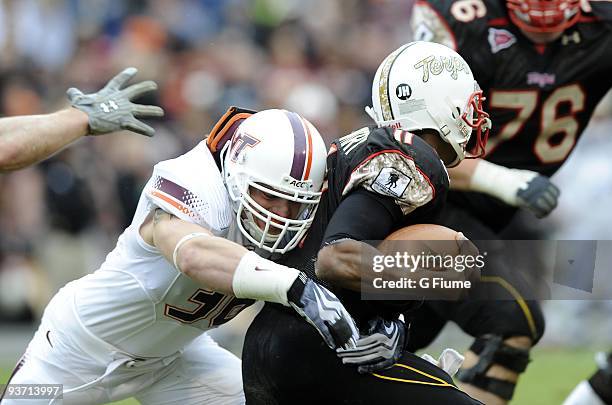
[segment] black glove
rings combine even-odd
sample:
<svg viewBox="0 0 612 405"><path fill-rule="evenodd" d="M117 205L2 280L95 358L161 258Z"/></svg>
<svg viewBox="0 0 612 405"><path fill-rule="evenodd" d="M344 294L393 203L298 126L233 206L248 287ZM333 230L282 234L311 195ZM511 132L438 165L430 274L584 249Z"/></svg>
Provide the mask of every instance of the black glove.
<svg viewBox="0 0 612 405"><path fill-rule="evenodd" d="M557 205L560 192L559 188L552 183L548 177L541 175L537 175L527 183L526 187L518 190L517 195L519 206L532 212L539 218L547 216Z"/></svg>
<svg viewBox="0 0 612 405"><path fill-rule="evenodd" d="M332 350L341 347L354 347L355 342L359 337L359 333L353 319L336 296L324 287L309 279L304 273L300 273L300 276L296 279L287 293L288 302L298 314L314 327L323 338L325 342Z"/></svg>
<svg viewBox="0 0 612 405"><path fill-rule="evenodd" d="M89 118L89 135L100 135L121 130L129 130L147 136L153 136L155 129L140 121L135 117L160 117L164 115L163 109L157 106L134 104L130 100L150 91L157 89L157 84L152 81L139 82L124 89L120 89L138 72L136 68L131 67L124 70L109 81L105 87L96 93L86 94L75 88L67 89L67 95L72 106L86 113Z"/></svg>
<svg viewBox="0 0 612 405"><path fill-rule="evenodd" d="M357 340L355 348L347 349L336 349L337 354L342 360L344 364L358 365L357 371L363 374L385 369L389 368L398 361L403 352L404 346L406 339L406 327L403 321L399 319L395 320L386 320L378 317L368 322L368 330L366 334L362 334L359 340Z"/></svg>

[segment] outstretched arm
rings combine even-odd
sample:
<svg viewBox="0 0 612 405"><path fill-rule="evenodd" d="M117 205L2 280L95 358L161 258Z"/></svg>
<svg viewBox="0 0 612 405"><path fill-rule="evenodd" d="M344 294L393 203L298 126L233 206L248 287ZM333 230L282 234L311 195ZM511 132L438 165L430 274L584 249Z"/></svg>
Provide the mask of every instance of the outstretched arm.
<svg viewBox="0 0 612 405"><path fill-rule="evenodd" d="M160 107L135 104L130 99L158 88L152 80L143 82L121 89L138 71L134 68L127 68L108 82L106 86L97 93L85 94L74 88L68 89L68 96L73 108L69 108L50 114L0 118L0 172L19 169L36 163L50 156L84 135L101 135L124 129L150 136L154 135L154 129L140 121L135 117L144 117L163 116L163 111Z"/></svg>
<svg viewBox="0 0 612 405"><path fill-rule="evenodd" d="M299 315L316 329L331 349L348 345L358 337L358 332L351 317L335 295L323 287L315 283L298 270L277 264L261 257L238 244L226 239L214 236L211 232L201 226L179 219L158 208L141 228L141 234L145 240L158 248L165 258L184 274L208 289L242 298L247 298L278 303L292 307Z"/></svg>
<svg viewBox="0 0 612 405"><path fill-rule="evenodd" d="M52 155L77 139L87 134L88 126L88 115L74 108L68 108L51 114L0 118L0 172L15 170L34 164Z"/></svg>
<svg viewBox="0 0 612 405"><path fill-rule="evenodd" d="M451 181L451 188L459 190L481 192L499 199L509 205L526 209L532 212L539 218L546 216L557 206L560 190L552 183L548 177L533 171L507 168L482 159L474 159L461 162L457 167L449 169L449 173Z"/></svg>

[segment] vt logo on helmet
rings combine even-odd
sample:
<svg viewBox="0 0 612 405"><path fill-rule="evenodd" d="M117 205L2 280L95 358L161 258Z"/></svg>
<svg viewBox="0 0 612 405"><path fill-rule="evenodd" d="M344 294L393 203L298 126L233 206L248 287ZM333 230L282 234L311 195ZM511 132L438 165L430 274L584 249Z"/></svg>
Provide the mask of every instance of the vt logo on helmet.
<svg viewBox="0 0 612 405"><path fill-rule="evenodd" d="M366 107L366 111L379 125L411 131L434 130L446 142L450 144L456 155L454 160L445 164L450 167L457 165L463 159L483 156L490 125L490 121L482 106L484 97L468 65L460 55L448 47L435 43L418 41L406 44L393 52L382 62L377 71L372 86L372 99L373 107ZM473 130L477 131L475 149L470 153L465 151Z"/></svg>
<svg viewBox="0 0 612 405"><path fill-rule="evenodd" d="M265 110L251 116L241 123L223 152L223 175L237 219L238 226L243 235L257 247L270 252L284 253L296 246L312 223L320 200L321 190L325 175L326 153L324 142L316 128L308 121L296 113L284 110Z"/></svg>

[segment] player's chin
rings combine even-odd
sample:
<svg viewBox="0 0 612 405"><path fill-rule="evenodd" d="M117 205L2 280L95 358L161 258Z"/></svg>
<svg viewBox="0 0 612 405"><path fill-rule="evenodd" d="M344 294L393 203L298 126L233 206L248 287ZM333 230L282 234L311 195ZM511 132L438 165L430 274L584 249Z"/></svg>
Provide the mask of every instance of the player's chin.
<svg viewBox="0 0 612 405"><path fill-rule="evenodd" d="M545 44L550 43L560 38L563 32L555 32L543 33L531 32L523 31L523 33L528 39L537 44Z"/></svg>

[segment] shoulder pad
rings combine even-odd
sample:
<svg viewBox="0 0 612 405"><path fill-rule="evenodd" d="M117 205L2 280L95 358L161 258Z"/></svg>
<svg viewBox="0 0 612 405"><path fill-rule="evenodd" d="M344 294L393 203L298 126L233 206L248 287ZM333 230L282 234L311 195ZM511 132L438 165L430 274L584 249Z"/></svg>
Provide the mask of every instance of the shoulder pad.
<svg viewBox="0 0 612 405"><path fill-rule="evenodd" d="M420 138L408 132L399 130L394 131L392 136L387 130L383 131L372 131L370 139L371 153L355 166L342 192L343 196L358 187L362 187L371 192L387 196L393 197L404 213L407 214L435 199L438 188L448 188L448 176L444 167L435 151ZM374 137L379 137L380 145Z"/></svg>
<svg viewBox="0 0 612 405"><path fill-rule="evenodd" d="M479 36L486 32L491 20L505 19L505 10L499 0L418 0L414 7L411 19L411 26L415 40L431 41L443 44L455 50L461 49L467 43L471 43L475 36Z"/></svg>
<svg viewBox="0 0 612 405"><path fill-rule="evenodd" d="M174 159L163 161L155 165L151 179L148 183L144 193L150 203L183 220L216 230L222 229L228 226L233 217L227 193L221 175L207 146L202 142L189 152Z"/></svg>
<svg viewBox="0 0 612 405"><path fill-rule="evenodd" d="M240 124L247 118L256 113L256 111L241 108L232 106L224 114L214 126L210 133L206 138L206 144L214 157L218 167L220 167L220 153L224 145L229 141Z"/></svg>
<svg viewBox="0 0 612 405"><path fill-rule="evenodd" d="M605 1L590 1L589 4L592 9L592 15L584 15L583 19L588 21L592 18L600 21L604 23L608 28L608 29L612 29L612 3Z"/></svg>

